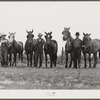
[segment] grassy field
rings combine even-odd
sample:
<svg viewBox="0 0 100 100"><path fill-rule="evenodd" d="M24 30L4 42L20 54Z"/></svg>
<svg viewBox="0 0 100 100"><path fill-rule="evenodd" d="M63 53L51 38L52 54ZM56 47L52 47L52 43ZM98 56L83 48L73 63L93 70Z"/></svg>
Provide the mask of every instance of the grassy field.
<svg viewBox="0 0 100 100"><path fill-rule="evenodd" d="M4 67L6 68L0 67L0 89L100 89L100 63L99 65L98 63L97 68L93 69L86 69L80 68L82 69L65 69L63 65L57 65L57 67L53 68L44 68L46 67L38 68L30 68L25 66L21 67L20 66L14 67Z"/></svg>

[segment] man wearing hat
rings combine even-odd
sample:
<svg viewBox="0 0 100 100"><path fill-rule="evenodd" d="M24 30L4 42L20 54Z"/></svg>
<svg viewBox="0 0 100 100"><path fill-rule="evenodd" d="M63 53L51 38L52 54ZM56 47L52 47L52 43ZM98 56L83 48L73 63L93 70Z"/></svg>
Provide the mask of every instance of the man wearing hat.
<svg viewBox="0 0 100 100"><path fill-rule="evenodd" d="M43 47L45 42L43 38L42 39L43 34L39 33L38 36L37 42L35 48L36 52L34 53L36 53L35 58L35 67L37 67L38 63L38 58L40 62L39 64L39 67L42 67L42 63L43 55Z"/></svg>
<svg viewBox="0 0 100 100"><path fill-rule="evenodd" d="M73 41L72 45L73 49L73 56L74 64L74 68L77 68L77 62L80 69L81 64L81 51L82 43L81 39L79 39L80 34L78 33L80 32L76 32L75 36L76 34L76 37Z"/></svg>
<svg viewBox="0 0 100 100"><path fill-rule="evenodd" d="M1 52L2 62L2 66L7 66L8 64L8 40L4 37L6 37L6 34L2 34L1 37Z"/></svg>

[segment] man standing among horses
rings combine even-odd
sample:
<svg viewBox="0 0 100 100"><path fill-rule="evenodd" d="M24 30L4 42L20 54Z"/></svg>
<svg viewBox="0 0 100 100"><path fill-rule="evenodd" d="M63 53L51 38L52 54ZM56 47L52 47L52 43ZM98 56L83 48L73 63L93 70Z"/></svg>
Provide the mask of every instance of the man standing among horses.
<svg viewBox="0 0 100 100"><path fill-rule="evenodd" d="M43 34L39 33L38 36L39 38L37 40L35 50L36 50L35 54L36 52L35 59L35 67L37 67L38 62L38 58L40 62L39 64L39 67L42 67L42 63L43 55L43 47L45 42L43 38L42 39Z"/></svg>
<svg viewBox="0 0 100 100"><path fill-rule="evenodd" d="M8 40L4 37L6 37L6 34L2 34L1 39L1 52L2 62L1 60L2 64L1 62L2 66L7 66L8 64L8 48L9 44L8 46Z"/></svg>
<svg viewBox="0 0 100 100"><path fill-rule="evenodd" d="M74 60L73 58L74 62L74 68L77 68L77 61L78 63L79 69L81 65L81 51L82 43L81 39L79 39L80 34L78 33L80 32L76 32L75 36L76 34L76 39L74 39L72 44L73 50L73 54Z"/></svg>

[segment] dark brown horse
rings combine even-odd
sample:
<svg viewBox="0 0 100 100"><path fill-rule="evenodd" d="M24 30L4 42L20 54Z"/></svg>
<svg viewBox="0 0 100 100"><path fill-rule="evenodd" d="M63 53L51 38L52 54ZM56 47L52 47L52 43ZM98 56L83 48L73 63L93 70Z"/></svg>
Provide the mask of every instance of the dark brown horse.
<svg viewBox="0 0 100 100"><path fill-rule="evenodd" d="M95 68L97 63L97 53L99 50L99 58L100 56L100 40L98 39L92 39L90 38L90 34L87 34L83 33L84 37L83 38L83 46L82 50L83 48L84 61L85 63L84 68L88 67L87 66L86 61L86 54L90 55L89 56L88 60L89 58L89 68L93 68ZM94 58L94 63L93 67L91 65L91 54L93 54Z"/></svg>
<svg viewBox="0 0 100 100"><path fill-rule="evenodd" d="M36 40L32 38L35 36L31 33L33 33L33 29L32 31L27 31L26 29L27 34L28 32L27 39L25 45L25 50L27 57L27 66L32 66L32 62L33 52L34 50L34 66L35 64L35 48Z"/></svg>
<svg viewBox="0 0 100 100"><path fill-rule="evenodd" d="M45 32L46 35L45 36L46 42L44 46L45 57L46 63L46 68L47 66L47 55L51 56L50 57L50 67L53 68L51 67L56 66L57 58L58 45L56 40L52 40L52 34L51 36L52 32L49 33Z"/></svg>
<svg viewBox="0 0 100 100"><path fill-rule="evenodd" d="M65 68L69 67L70 68L71 68L73 59L72 47L73 37L72 38L71 34L69 30L70 30L70 26L69 28L64 28L64 31L62 32L63 36L63 40L66 41L65 48L66 57L66 61ZM68 67L68 55L69 53L71 58L70 63Z"/></svg>
<svg viewBox="0 0 100 100"><path fill-rule="evenodd" d="M16 67L16 59L18 53L19 55L19 60L21 60L21 64L22 66L23 58L23 43L20 41L16 41L15 38L15 33L10 33L9 31L9 37L8 35L9 41L9 46L8 50L9 56L10 66L13 66L15 64ZM13 56L14 59L12 59Z"/></svg>

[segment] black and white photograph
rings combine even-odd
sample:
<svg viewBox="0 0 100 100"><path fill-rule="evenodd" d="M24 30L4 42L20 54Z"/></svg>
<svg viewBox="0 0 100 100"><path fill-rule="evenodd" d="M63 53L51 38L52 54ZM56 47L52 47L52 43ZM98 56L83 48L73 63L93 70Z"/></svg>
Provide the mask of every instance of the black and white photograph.
<svg viewBox="0 0 100 100"><path fill-rule="evenodd" d="M54 90L100 90L100 10L100 2L86 1L54 1L56 2L50 1L38 1L40 2L34 1L29 2L27 1L22 2L16 1L5 2L1 1L0 4L0 89L3 90L53 90L53 92L46 92L46 95L53 97L57 94Z"/></svg>

